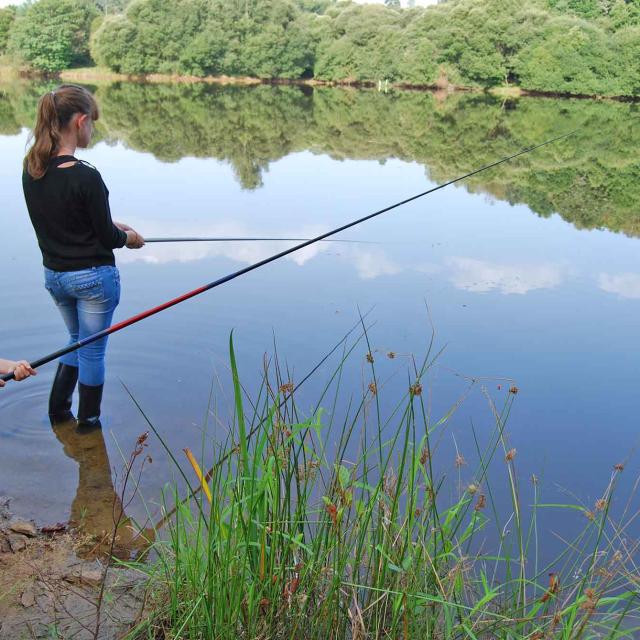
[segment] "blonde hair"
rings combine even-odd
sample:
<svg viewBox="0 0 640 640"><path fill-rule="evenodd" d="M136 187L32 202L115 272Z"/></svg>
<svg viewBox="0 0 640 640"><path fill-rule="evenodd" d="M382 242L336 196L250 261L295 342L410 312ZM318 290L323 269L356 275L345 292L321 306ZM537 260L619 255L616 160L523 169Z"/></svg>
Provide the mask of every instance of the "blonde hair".
<svg viewBox="0 0 640 640"><path fill-rule="evenodd" d="M99 112L97 104L91 92L81 86L70 84L64 84L42 96L38 102L36 124L32 133L33 143L24 160L24 166L29 175L35 179L40 179L45 175L51 159L58 151L62 132L69 124L73 116L77 113L89 115L95 122L99 117Z"/></svg>

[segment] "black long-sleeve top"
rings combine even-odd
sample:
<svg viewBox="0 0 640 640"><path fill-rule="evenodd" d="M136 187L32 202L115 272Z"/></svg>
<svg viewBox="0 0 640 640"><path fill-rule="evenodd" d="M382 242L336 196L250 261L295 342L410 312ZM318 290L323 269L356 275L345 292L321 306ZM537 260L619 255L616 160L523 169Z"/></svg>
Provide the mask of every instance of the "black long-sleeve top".
<svg viewBox="0 0 640 640"><path fill-rule="evenodd" d="M116 227L112 221L108 199L109 192L99 172L93 167L71 156L58 156L53 158L45 175L39 179L32 178L25 169L22 178L24 194L28 210L42 254L44 266L55 271L75 271L103 265L115 265L113 250L126 244L126 233ZM75 161L75 165L61 169L58 165Z"/></svg>

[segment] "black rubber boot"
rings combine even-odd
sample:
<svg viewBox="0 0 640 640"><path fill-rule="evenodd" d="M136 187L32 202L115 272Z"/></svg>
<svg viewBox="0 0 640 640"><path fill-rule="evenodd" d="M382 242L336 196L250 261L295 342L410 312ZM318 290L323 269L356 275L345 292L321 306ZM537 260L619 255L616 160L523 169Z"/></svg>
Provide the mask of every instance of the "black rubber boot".
<svg viewBox="0 0 640 640"><path fill-rule="evenodd" d="M71 411L72 401L72 396L78 380L78 368L61 363L59 362L52 386L49 398L49 417L52 423L66 422L75 419Z"/></svg>
<svg viewBox="0 0 640 640"><path fill-rule="evenodd" d="M103 385L91 386L80 383L79 388L80 396L78 414L78 427L83 428L102 427L99 419L100 415L100 408L103 391Z"/></svg>

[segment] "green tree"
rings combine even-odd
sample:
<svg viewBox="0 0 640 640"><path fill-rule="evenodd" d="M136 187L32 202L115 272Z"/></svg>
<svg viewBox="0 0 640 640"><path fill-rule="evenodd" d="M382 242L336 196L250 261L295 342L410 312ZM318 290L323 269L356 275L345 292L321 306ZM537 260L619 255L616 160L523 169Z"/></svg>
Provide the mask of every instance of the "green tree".
<svg viewBox="0 0 640 640"><path fill-rule="evenodd" d="M179 0L169 3L159 0L139 0L129 6L124 16L116 16L106 20L96 32L92 42L92 53L97 61L115 70L130 73L170 73L250 75L261 77L298 77L309 74L313 66L314 43L313 30L309 28L309 20L315 18L315 14L303 14L291 0Z"/></svg>
<svg viewBox="0 0 640 640"><path fill-rule="evenodd" d="M324 41L320 43L315 68L315 75L321 79L334 80L365 81L394 80L399 78L399 66L403 44L403 21L400 13L378 5L352 5L334 13L331 17L331 25Z"/></svg>
<svg viewBox="0 0 640 640"><path fill-rule="evenodd" d="M321 14L325 12L336 0L295 0L296 5L303 11L312 13Z"/></svg>
<svg viewBox="0 0 640 640"><path fill-rule="evenodd" d="M640 25L627 27L616 32L613 37L614 52L616 52L614 62L616 68L614 73L619 82L619 95L630 96L640 96Z"/></svg>
<svg viewBox="0 0 640 640"><path fill-rule="evenodd" d="M148 73L181 73L180 58L183 52L201 30L207 15L207 0L175 0L168 2L161 0L140 0L131 4L124 15L110 16L105 19L95 33L91 42L92 55L98 64L104 65L118 72L135 74Z"/></svg>
<svg viewBox="0 0 640 640"><path fill-rule="evenodd" d="M616 0L611 9L608 15L608 21L611 27L616 30L630 26L640 26L640 0Z"/></svg>
<svg viewBox="0 0 640 640"><path fill-rule="evenodd" d="M95 3L91 0L40 0L27 8L24 14L16 19L9 38L8 49L16 56L22 59L37 69L49 72L58 71L74 65L81 65L89 62L89 36L91 23L98 14Z"/></svg>
<svg viewBox="0 0 640 640"><path fill-rule="evenodd" d="M127 6L132 0L96 0L96 4L100 10L106 15L110 15L114 14L123 13Z"/></svg>
<svg viewBox="0 0 640 640"><path fill-rule="evenodd" d="M525 0L494 0L490 3L483 0L460 0L435 7L433 11L427 11L417 19L418 28L430 37L437 50L437 62L441 64L455 84L490 86L501 84L510 80L512 75L512 58L522 45L536 36L539 19L534 4Z"/></svg>
<svg viewBox="0 0 640 640"><path fill-rule="evenodd" d="M595 19L609 13L614 3L614 0L548 0L550 7L559 13L570 14L589 19Z"/></svg>
<svg viewBox="0 0 640 640"><path fill-rule="evenodd" d="M587 94L619 94L622 88L619 75L615 75L616 57L611 41L601 29L589 23L568 17L559 17L549 22L541 38L534 41L520 51L514 62L514 67L521 85L527 89L564 93Z"/></svg>
<svg viewBox="0 0 640 640"><path fill-rule="evenodd" d="M209 20L205 26L205 31L220 35L215 56L211 57L209 66L221 68L222 72L231 75L249 75L261 77L277 77L294 78L309 74L313 66L314 42L309 19L319 19L315 15L305 18L298 6L290 0L211 0ZM222 48L222 54L217 53Z"/></svg>
<svg viewBox="0 0 640 640"><path fill-rule="evenodd" d="M9 39L9 35L16 16L16 9L12 6L0 9L0 54L5 53Z"/></svg>

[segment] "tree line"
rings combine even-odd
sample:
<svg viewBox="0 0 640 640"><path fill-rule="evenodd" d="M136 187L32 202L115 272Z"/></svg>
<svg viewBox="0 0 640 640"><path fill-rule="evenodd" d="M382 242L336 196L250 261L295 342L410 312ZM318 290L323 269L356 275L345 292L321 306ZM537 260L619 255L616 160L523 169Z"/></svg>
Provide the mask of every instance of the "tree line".
<svg viewBox="0 0 640 640"><path fill-rule="evenodd" d="M390 1L385 5L363 5L335 0L78 0L41 0L0 10L0 54L49 73L94 62L113 71L128 74L160 74L249 76L264 79L315 79L324 81L373 83L383 81L407 85L489 87L512 84L531 91L592 95L639 96L640 88L640 0L447 0L431 7L402 9Z"/></svg>
<svg viewBox="0 0 640 640"><path fill-rule="evenodd" d="M422 164L430 179L441 183L516 151L575 129L574 135L465 181L465 187L514 204L523 203L543 217L556 213L580 228L604 228L640 237L640 162L637 151L640 146L640 128L628 124L638 117L638 104L595 100L522 98L506 102L486 94L457 93L443 101L430 92L397 92L385 95L376 91L260 85L252 87L182 84L113 83L95 89L102 110L96 133L96 141L119 142L170 163L184 157L212 157L230 163L244 189L258 189L270 164L292 153L309 150L339 158L385 161L394 158ZM0 135L16 134L32 124L37 100L52 84L15 82L0 88Z"/></svg>

